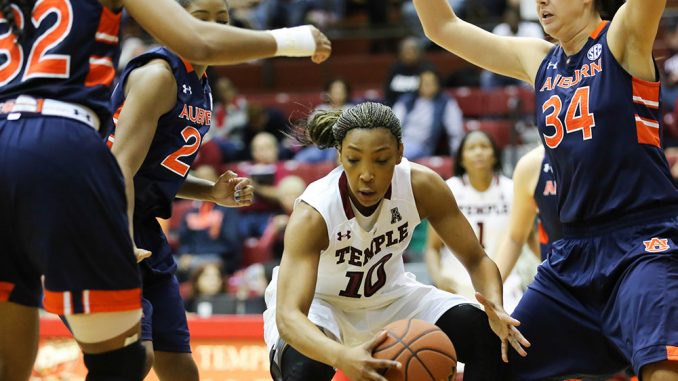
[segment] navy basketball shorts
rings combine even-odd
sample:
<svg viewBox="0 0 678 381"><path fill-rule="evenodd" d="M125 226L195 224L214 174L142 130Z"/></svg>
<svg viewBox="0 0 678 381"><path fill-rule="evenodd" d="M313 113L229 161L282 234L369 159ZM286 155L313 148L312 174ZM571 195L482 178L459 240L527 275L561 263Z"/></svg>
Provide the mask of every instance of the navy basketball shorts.
<svg viewBox="0 0 678 381"><path fill-rule="evenodd" d="M43 305L46 310L61 315L135 310L141 308L141 279L133 252L127 221L124 181L116 160L95 130L82 123L61 117L23 116L16 121L0 120L0 252L0 301L9 301L32 307ZM42 297L41 275L44 275L44 301Z"/></svg>
<svg viewBox="0 0 678 381"><path fill-rule="evenodd" d="M135 240L138 247L151 251L153 255L140 263L143 287L142 299L143 315L141 324L142 340L153 342L153 347L155 351L179 353L191 353L190 339L184 303L179 292L179 284L175 274L176 266L168 243L155 217L141 221L135 220Z"/></svg>
<svg viewBox="0 0 678 381"><path fill-rule="evenodd" d="M631 365L638 375L643 366L666 360L678 361L678 265L678 217L646 223L638 222L635 226L625 227L601 235L573 238L566 238L555 242L547 258L538 269L538 274L512 315L522 323L519 329L532 344L525 359L512 352L511 362L515 381L546 380L553 377L612 374Z"/></svg>

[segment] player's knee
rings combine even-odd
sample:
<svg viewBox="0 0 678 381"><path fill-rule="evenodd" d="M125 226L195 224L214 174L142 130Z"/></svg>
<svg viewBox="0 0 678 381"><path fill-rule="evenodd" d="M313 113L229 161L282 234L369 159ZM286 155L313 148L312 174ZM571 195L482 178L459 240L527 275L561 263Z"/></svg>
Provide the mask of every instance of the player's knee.
<svg viewBox="0 0 678 381"><path fill-rule="evenodd" d="M145 377L144 370L144 366L146 359L144 347L138 339L134 342L121 348L101 353L91 354L93 353L84 353L84 363L88 370L87 381L117 381L121 380L140 381Z"/></svg>
<svg viewBox="0 0 678 381"><path fill-rule="evenodd" d="M643 367L641 372L642 374L642 379L645 381L674 381L678 379L678 361L665 360L660 362L649 364Z"/></svg>
<svg viewBox="0 0 678 381"><path fill-rule="evenodd" d="M281 341L278 344L271 352L271 375L275 381L302 381L306 380L323 381L330 381L333 377L336 371L331 366L311 359L305 356L290 346Z"/></svg>
<svg viewBox="0 0 678 381"><path fill-rule="evenodd" d="M145 349L145 357L144 370L143 372L144 376L148 374L153 366L153 365L155 361L155 353L154 353L152 341L142 341L142 344Z"/></svg>

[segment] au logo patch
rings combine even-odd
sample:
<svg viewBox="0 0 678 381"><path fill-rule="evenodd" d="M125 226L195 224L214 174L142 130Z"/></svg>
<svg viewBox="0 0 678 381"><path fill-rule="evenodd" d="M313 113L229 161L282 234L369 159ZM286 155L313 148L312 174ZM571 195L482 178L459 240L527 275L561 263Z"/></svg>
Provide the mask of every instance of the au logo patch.
<svg viewBox="0 0 678 381"><path fill-rule="evenodd" d="M655 253L667 251L671 247L668 243L668 239L664 239L655 237L649 240L643 241L645 247L645 251L651 253Z"/></svg>

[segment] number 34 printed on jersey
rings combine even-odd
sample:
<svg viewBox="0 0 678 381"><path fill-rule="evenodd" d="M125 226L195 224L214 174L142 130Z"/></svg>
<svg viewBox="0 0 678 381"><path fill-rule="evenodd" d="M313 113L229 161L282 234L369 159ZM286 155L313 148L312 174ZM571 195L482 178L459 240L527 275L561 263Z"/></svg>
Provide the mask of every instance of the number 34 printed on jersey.
<svg viewBox="0 0 678 381"><path fill-rule="evenodd" d="M4 63L0 65L0 86L5 85L13 80L20 73L22 68L26 65L22 79L24 81L33 78L68 78L70 74L70 55L56 54L52 52L69 34L73 25L72 6L68 0L44 0L36 3L29 20L37 30L50 14L56 14L56 21L36 37L32 47L26 56L22 46L16 43L16 38L10 29L0 35L0 56L4 56ZM18 6L11 4L17 27L23 31L26 21ZM8 27L8 22L4 15L0 15L0 25L4 24L3 29Z"/></svg>
<svg viewBox="0 0 678 381"><path fill-rule="evenodd" d="M595 120L594 116L589 110L589 101L590 87L586 86L577 89L574 94L567 110L564 123L558 117L562 109L562 101L559 95L552 95L543 105L542 110L545 115L545 124L554 128L555 132L551 135L544 134L545 143L549 148L554 149L558 147L564 138L565 133L572 133L578 131L582 131L583 140L588 140L592 138L592 128L595 127ZM546 114L551 108L551 112Z"/></svg>

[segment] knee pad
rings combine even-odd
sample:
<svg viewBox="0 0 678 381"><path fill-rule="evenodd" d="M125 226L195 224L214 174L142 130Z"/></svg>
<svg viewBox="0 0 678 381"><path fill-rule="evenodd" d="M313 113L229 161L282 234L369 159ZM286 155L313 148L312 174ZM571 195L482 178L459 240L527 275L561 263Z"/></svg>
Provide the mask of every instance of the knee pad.
<svg viewBox="0 0 678 381"><path fill-rule="evenodd" d="M146 359L145 350L140 341L135 342L122 348L115 350L98 354L84 354L84 362L88 370L86 381L141 381L145 376L145 366Z"/></svg>
<svg viewBox="0 0 678 381"><path fill-rule="evenodd" d="M304 381L308 380L321 381L331 381L334 376L335 372L334 368L326 364L316 361L305 356L289 345L280 338L278 342L271 351L270 355L271 363L271 375L275 381Z"/></svg>

